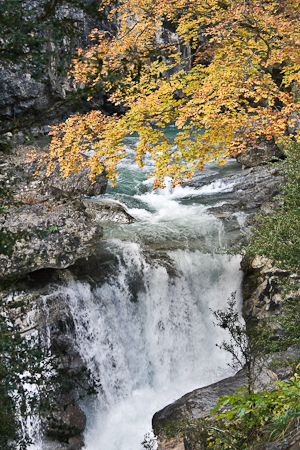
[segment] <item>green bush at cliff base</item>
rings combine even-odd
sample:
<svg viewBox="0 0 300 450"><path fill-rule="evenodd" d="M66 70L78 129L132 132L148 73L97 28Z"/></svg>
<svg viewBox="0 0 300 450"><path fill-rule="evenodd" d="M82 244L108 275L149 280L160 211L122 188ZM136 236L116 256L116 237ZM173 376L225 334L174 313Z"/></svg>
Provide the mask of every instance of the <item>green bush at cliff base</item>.
<svg viewBox="0 0 300 450"><path fill-rule="evenodd" d="M277 382L275 389L271 391L255 392L250 393L243 389L231 395L226 395L221 398L211 414L222 411L215 419L218 424L216 427L212 427L208 434L210 434L208 448L220 449L224 450L231 449L250 449L258 443L280 440L292 430L297 423L300 412L300 376L298 371L287 381L281 382Z"/></svg>
<svg viewBox="0 0 300 450"><path fill-rule="evenodd" d="M272 260L275 266L283 269L287 269L293 272L298 272L300 267L300 142L294 142L284 143L285 152L287 157L283 164L282 171L286 181L286 185L282 187L283 194L281 198L280 205L275 206L272 214L268 215L260 213L259 218L260 224L258 229L253 230L253 234L250 245L246 250L246 255L253 258L256 255L263 255Z"/></svg>
<svg viewBox="0 0 300 450"><path fill-rule="evenodd" d="M280 440L299 425L300 409L300 376L299 365L293 377L287 381L276 383L275 389L268 391L256 392L243 389L233 394L221 397L212 414L219 413L209 431L207 448L222 449L250 449L259 443ZM246 256L253 259L257 255L264 256L272 260L274 266L298 274L300 267L300 143L296 141L284 144L287 158L284 162L281 170L287 183L282 187L283 194L273 211L271 215L259 213L259 225L253 232L250 245L246 250ZM284 349L289 346L299 344L300 340L299 323L299 297L286 303L284 307L285 313L278 319L284 331L284 335L274 343L274 347ZM296 288L295 284L291 287Z"/></svg>

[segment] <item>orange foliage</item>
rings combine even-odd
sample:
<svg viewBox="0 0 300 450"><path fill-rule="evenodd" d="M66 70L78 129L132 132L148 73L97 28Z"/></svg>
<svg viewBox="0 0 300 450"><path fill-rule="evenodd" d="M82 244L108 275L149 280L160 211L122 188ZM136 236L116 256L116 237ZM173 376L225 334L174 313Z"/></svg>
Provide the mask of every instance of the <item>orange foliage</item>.
<svg viewBox="0 0 300 450"><path fill-rule="evenodd" d="M125 135L137 132L140 138L136 151L136 158L141 167L145 153L151 154L155 167L155 187L163 187L165 176L171 176L174 185L192 175L195 169L202 169L205 162L210 161L224 162L228 156L244 149L249 141L253 141L262 134L277 141L287 134L287 125L295 120L300 109L298 88L300 80L300 1L286 0L121 0L116 7L107 0L101 6L111 6L110 17L118 27L114 34L93 29L91 43L87 49L78 49L78 56L74 59L70 74L79 83L84 83L92 88L97 86L110 94L110 101L128 108L123 116L106 116L95 110L83 116L77 115L70 117L64 124L54 127L50 155L43 155L48 162L49 174L57 161L64 175L88 165L93 176L105 168L110 179L115 180L117 163L124 155L122 141ZM164 20L172 22L180 41L192 47L194 64L189 72L182 70L168 77L164 76L167 70L178 65L182 59L176 46L167 45L161 40ZM173 146L169 142L164 132L165 126L174 122L180 130ZM85 152L92 152L89 158L84 157Z"/></svg>

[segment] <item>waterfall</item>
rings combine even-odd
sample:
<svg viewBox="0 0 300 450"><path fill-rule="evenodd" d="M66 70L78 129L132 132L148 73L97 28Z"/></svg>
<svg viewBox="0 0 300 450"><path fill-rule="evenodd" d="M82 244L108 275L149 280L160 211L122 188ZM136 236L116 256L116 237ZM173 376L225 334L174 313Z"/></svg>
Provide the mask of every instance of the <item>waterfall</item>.
<svg viewBox="0 0 300 450"><path fill-rule="evenodd" d="M239 270L240 258L235 256L202 254L198 250L194 252L179 250L168 252L169 264L148 262L140 245L115 239L109 242L110 249L118 256L118 272L110 276L104 284L93 289L90 285L74 281L66 289L65 293L75 325L75 340L78 351L95 378L100 380L102 388L92 404L84 404L89 419L88 430L85 437L87 450L129 450L142 448L141 444L144 434L151 431L151 417L156 411L190 390L214 382L228 374L228 356L214 345L225 337L223 331L214 327L211 311L223 307L232 292L236 291L240 300L241 274Z"/></svg>
<svg viewBox="0 0 300 450"><path fill-rule="evenodd" d="M152 170L152 162L147 160L143 170L138 169L133 157L133 148L137 143L137 138L128 138L126 142L128 146L127 159L121 164L117 186L109 188L105 195L92 200L120 202L136 220L128 225L105 225L103 239L99 245L97 253L99 260L104 258L111 263L103 265L103 282L84 282L74 279L66 286L58 287L58 296L65 298L74 324L72 335L74 345L93 377L101 382L98 395L91 399L85 399L81 405L87 414L88 422L85 438L85 450L138 450L155 447L155 439L151 434L151 420L154 413L188 392L221 379L231 374L228 364L230 357L215 345L227 337L225 331L214 327L212 310L225 308L232 292L236 292L237 303L241 308L241 285L240 256L231 256L220 252L220 248L228 247L239 239L245 216L234 215L225 223L206 212L208 207L222 204L233 188L233 182L227 183L215 181L199 189L179 186L172 190L167 180L167 189L154 191L147 176ZM232 160L225 166L207 165L204 171L209 176L217 171L239 171L237 164ZM147 442L146 447L142 443L145 438Z"/></svg>

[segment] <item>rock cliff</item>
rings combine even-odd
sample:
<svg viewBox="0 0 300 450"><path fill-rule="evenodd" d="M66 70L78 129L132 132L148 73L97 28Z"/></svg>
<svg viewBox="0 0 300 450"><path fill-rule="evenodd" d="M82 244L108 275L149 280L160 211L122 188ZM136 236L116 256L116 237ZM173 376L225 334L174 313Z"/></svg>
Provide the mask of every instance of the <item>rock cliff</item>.
<svg viewBox="0 0 300 450"><path fill-rule="evenodd" d="M247 384L245 374L241 370L235 376L189 393L157 413L153 417L153 428L158 438L158 450L203 450L207 448L207 428L211 425L209 415L211 408L217 404L219 397L232 392ZM243 260L242 267L245 274L243 284L243 315L246 321L254 320L261 321L271 320L271 325L274 339L282 334L282 328L278 320L285 302L299 297L298 288L285 294L282 285L282 281L287 279L296 286L299 281L298 277L286 270L278 269L266 258L257 256L253 261ZM228 194L228 201L221 206L209 209L211 213L226 221L234 212L245 211L248 215L247 225L251 226L256 223L254 214L260 208L269 214L272 210L273 198L280 193L280 185L283 181L282 177L278 172L278 168L273 166L258 166L261 155L254 155L253 162L249 163L250 167L235 175L228 174L220 180L228 186L234 180L234 185ZM284 440L274 443L265 443L255 447L255 450L273 450L286 449L299 450L300 435L295 429ZM284 362L283 367L277 367L274 373L265 373L273 379L284 379L290 375L291 368L290 361L299 356L299 349L291 347L280 356ZM200 175L186 184L199 188L214 181L214 175L207 178ZM265 155L263 161L268 161L270 157Z"/></svg>
<svg viewBox="0 0 300 450"><path fill-rule="evenodd" d="M35 164L24 163L25 153L30 149L26 147L19 147L14 154L8 157L2 157L1 164L1 184L5 187L6 203L3 203L0 218L1 248L0 257L0 278L27 273L43 268L66 268L80 258L89 256L102 235L102 228L97 224L93 223L91 216L86 213L84 204L77 197L79 193L87 195L104 193L107 182L105 175L98 176L94 184L90 180L87 173L82 173L65 180L57 172L54 177L49 178L42 172L36 178L34 174L36 169Z"/></svg>

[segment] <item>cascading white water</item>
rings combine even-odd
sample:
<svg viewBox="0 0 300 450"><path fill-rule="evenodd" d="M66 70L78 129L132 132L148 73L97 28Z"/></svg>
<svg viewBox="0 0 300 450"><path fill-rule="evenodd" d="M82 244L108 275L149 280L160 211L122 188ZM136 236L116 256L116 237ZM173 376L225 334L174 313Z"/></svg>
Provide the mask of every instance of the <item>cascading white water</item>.
<svg viewBox="0 0 300 450"><path fill-rule="evenodd" d="M119 255L119 274L113 276L102 286L92 290L89 285L75 282L69 286L67 293L75 325L77 346L91 372L101 380L102 389L94 403L94 411L88 411L89 416L93 415L86 437L86 449L91 450L126 450L139 449L144 434L151 429L151 417L159 409L191 389L216 381L226 374L227 355L215 346L224 336L220 329L214 328L209 308L216 309L222 307L233 290L240 294L239 257L203 255L198 251L191 253L182 250L172 251L169 255L177 272L169 274L164 265L151 265L147 263L138 244L114 240L108 243ZM134 299L130 287L130 279L134 274L139 278Z"/></svg>
<svg viewBox="0 0 300 450"><path fill-rule="evenodd" d="M138 169L132 157L132 147L137 144L134 137L127 140L129 155L121 167L117 187L108 189L108 193L93 201L106 199L122 203L136 220L132 225L105 226L102 250L116 261L113 272L107 273L106 281L97 287L74 280L67 288L61 288L61 294L68 297L68 302L75 326L75 345L93 376L101 382L100 392L94 399L82 403L89 419L85 438L85 450L141 450L145 434L151 433L151 418L155 412L191 390L219 380L230 373L228 366L229 356L215 345L226 337L224 330L214 328L212 310L224 308L232 292L237 292L236 297L239 305L241 300L241 286L240 257L216 253L222 247L226 247L234 235L238 235L244 217L232 217L234 224L227 232L222 222L206 212L208 206L224 203L224 195L232 190L233 185L215 181L200 189L185 187L153 191L146 174L152 170L150 161L142 171ZM224 167L216 170L238 170L235 161ZM209 175L217 167L210 165L205 169Z"/></svg>

